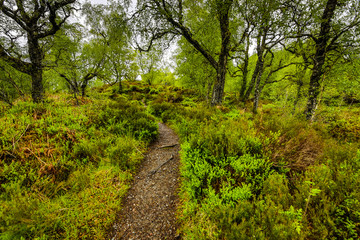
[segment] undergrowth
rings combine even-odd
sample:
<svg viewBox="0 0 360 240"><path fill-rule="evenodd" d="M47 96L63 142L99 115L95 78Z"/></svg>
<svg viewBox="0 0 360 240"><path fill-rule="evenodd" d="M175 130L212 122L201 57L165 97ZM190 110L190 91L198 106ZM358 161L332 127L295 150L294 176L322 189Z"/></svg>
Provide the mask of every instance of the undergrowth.
<svg viewBox="0 0 360 240"><path fill-rule="evenodd" d="M360 177L360 156L356 113L347 113L343 119L338 113L325 115L315 123L310 124L299 117L278 110L275 105L262 111L256 116L234 106L211 108L201 103L171 104L164 100L152 102L149 112L172 125L181 138L181 205L177 215L183 224L181 230L184 239L357 239L360 235Z"/></svg>
<svg viewBox="0 0 360 240"><path fill-rule="evenodd" d="M39 105L19 101L13 108L3 111L0 120L1 171L0 176L0 236L5 239L53 239L57 238L78 239L104 239L120 207L121 197L125 194L137 164L141 161L146 144L157 136L156 118L172 126L181 138L181 184L178 217L182 224L180 231L183 239L358 239L360 235L360 190L359 111L355 109L321 109L314 123L310 124L299 116L288 113L274 103L260 106L259 114L255 116L243 108L236 108L234 103L219 107L208 107L193 91L174 87L144 85L138 82L124 84L123 92L119 93L107 86L97 88L92 97L79 106L69 106L69 99L54 96L50 103Z"/></svg>
<svg viewBox="0 0 360 240"><path fill-rule="evenodd" d="M0 239L106 239L109 231L121 206L121 200L128 188L137 165L142 159L148 143L155 139L158 133L157 123L148 115L141 103L131 101L121 95L109 100L106 94L102 94L97 91L94 98L86 99L80 106L73 106L73 100L65 95L52 95L47 103L37 104L19 100L12 108L4 110L0 120Z"/></svg>

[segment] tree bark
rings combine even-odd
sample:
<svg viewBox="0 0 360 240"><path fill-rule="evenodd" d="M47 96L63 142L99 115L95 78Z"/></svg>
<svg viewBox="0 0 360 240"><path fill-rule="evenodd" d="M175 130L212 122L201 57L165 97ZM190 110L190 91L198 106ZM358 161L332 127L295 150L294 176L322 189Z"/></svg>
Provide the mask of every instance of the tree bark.
<svg viewBox="0 0 360 240"><path fill-rule="evenodd" d="M32 93L31 91L33 101L36 103L42 102L44 98L43 76L42 75L42 65L43 53L41 47L40 48L38 39L34 38L32 35L28 34L28 48L32 71L30 73L32 81Z"/></svg>
<svg viewBox="0 0 360 240"><path fill-rule="evenodd" d="M221 49L217 66L216 70L217 74L217 78L214 85L211 103L212 106L221 104L224 92L225 81L226 75L228 58L229 50L230 38L231 34L229 28L229 14L231 6L232 6L233 0L230 0L219 3L218 10L219 19L221 34L222 43L221 44Z"/></svg>
<svg viewBox="0 0 360 240"><path fill-rule="evenodd" d="M217 75L216 81L214 85L213 90L212 96L211 103L212 106L219 105L221 105L224 91L225 81L226 69L219 69Z"/></svg>
<svg viewBox="0 0 360 240"><path fill-rule="evenodd" d="M263 68L264 62L262 61L260 61L259 67L259 71L256 79L256 83L254 96L253 109L253 113L256 114L257 112L259 100L262 88L261 87L261 80L263 72Z"/></svg>
<svg viewBox="0 0 360 240"><path fill-rule="evenodd" d="M325 61L327 50L327 44L330 39L331 23L333 16L334 16L336 7L338 3L338 0L328 0L325 9L323 13L319 36L316 41L316 50L314 60L314 64L312 74L310 78L310 84L308 92L308 99L306 111L305 110L306 119L309 120L313 119L315 112L317 104L317 99L320 92L320 84L321 76L323 75L324 71L323 67L325 63Z"/></svg>
<svg viewBox="0 0 360 240"><path fill-rule="evenodd" d="M247 35L246 41L247 39L245 52L244 65L243 70L242 83L239 96L239 100L241 101L244 99L245 95L246 88L247 84L248 68L249 62L249 48L250 44L249 35Z"/></svg>
<svg viewBox="0 0 360 240"><path fill-rule="evenodd" d="M81 85L81 91L82 97L85 97L86 96L85 92L86 94L86 89L88 85L89 81L98 75L97 73L87 73L83 78Z"/></svg>
<svg viewBox="0 0 360 240"><path fill-rule="evenodd" d="M249 99L251 93L254 88L256 81L258 78L259 72L260 74L263 70L264 61L263 58L263 52L262 48L259 52L258 50L258 58L256 64L255 69L252 76L250 83L246 92L242 99L243 103L244 102L248 99Z"/></svg>

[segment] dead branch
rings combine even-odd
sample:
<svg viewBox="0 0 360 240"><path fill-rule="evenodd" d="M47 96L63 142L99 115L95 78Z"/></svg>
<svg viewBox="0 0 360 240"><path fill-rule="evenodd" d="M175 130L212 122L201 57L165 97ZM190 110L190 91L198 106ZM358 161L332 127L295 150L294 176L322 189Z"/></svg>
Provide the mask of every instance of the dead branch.
<svg viewBox="0 0 360 240"><path fill-rule="evenodd" d="M163 166L174 158L174 155L172 155L168 160L163 163L158 167L154 170L150 171L148 175L149 177L153 175L157 172L159 171L159 169L163 167Z"/></svg>
<svg viewBox="0 0 360 240"><path fill-rule="evenodd" d="M164 145L157 148L158 149L169 148L177 146L179 144L173 144L171 145Z"/></svg>
<svg viewBox="0 0 360 240"><path fill-rule="evenodd" d="M21 134L19 138L15 141L14 142L15 136L13 139L13 152L15 150L16 144L22 137L26 132L28 129L30 125L29 123L26 128Z"/></svg>

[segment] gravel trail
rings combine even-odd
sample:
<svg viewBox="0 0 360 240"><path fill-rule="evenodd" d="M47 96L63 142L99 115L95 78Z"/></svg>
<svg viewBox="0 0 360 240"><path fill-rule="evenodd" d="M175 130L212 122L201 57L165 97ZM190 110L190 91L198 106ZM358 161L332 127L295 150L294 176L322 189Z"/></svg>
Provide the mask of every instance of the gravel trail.
<svg viewBox="0 0 360 240"><path fill-rule="evenodd" d="M137 175L135 177L132 186L129 190L128 194L123 201L124 206L118 218L118 222L115 223L111 239L122 239L131 240L150 239L154 240L159 239L181 239L177 232L177 223L175 215L178 203L179 171L179 149L180 149L178 136L168 127L164 123L159 123L159 137L150 147L150 149L146 155Z"/></svg>

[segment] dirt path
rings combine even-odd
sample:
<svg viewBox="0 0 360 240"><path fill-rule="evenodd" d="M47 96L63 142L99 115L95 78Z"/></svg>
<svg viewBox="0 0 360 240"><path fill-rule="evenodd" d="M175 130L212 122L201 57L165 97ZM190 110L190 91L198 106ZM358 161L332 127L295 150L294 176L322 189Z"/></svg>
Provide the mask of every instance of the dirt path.
<svg viewBox="0 0 360 240"><path fill-rule="evenodd" d="M175 215L178 199L177 195L179 172L179 144L177 135L172 130L162 123L159 123L159 136L156 142L151 145L149 150L128 194L124 201L124 206L119 217L119 222L114 224L113 234L111 239L122 239L131 240L150 239L154 240L159 239L180 239L176 231L177 225Z"/></svg>

